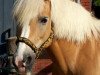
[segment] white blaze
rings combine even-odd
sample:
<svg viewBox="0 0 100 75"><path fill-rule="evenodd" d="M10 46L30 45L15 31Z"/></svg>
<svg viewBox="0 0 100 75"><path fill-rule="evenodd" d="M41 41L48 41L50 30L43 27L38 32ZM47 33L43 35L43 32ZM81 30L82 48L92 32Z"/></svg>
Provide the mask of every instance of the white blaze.
<svg viewBox="0 0 100 75"><path fill-rule="evenodd" d="M19 45L17 51L17 56L21 59L23 59L23 54L26 49L26 45L27 46L25 43L19 43ZM30 26L28 25L24 25L22 31L21 37L23 37L28 38L29 36L30 30Z"/></svg>

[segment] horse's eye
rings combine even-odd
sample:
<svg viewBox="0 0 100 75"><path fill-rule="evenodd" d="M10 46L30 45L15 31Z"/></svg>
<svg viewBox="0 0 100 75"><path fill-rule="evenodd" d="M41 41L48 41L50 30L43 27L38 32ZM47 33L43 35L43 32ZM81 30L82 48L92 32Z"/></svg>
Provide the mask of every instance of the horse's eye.
<svg viewBox="0 0 100 75"><path fill-rule="evenodd" d="M39 19L39 22L43 24L43 25L47 23L48 19L48 17L43 17Z"/></svg>

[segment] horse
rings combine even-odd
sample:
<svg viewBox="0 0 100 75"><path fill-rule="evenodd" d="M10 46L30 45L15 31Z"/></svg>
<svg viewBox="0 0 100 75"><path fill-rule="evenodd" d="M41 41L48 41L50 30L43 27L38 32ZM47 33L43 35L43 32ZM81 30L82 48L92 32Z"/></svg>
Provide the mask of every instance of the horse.
<svg viewBox="0 0 100 75"><path fill-rule="evenodd" d="M16 18L18 25L17 31L17 35L18 37L16 42L17 44L17 49L15 55L14 61L20 72L25 71L26 75L31 75L35 72L32 72L32 68L36 62L35 62L43 50L44 49L48 51L53 62L52 75L100 75L100 29L100 20L96 18L88 11L81 5L72 1L73 0L16 0L14 6L13 13L15 18ZM20 68L19 66L20 64Z"/></svg>

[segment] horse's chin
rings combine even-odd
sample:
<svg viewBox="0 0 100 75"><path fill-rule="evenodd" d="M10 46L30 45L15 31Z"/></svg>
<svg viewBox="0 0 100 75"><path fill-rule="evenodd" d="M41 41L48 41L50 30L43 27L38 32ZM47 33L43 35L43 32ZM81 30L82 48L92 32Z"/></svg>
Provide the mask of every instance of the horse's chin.
<svg viewBox="0 0 100 75"><path fill-rule="evenodd" d="M25 71L25 67L20 67L19 69L18 67L19 73L21 75L25 75L26 69Z"/></svg>
<svg viewBox="0 0 100 75"><path fill-rule="evenodd" d="M27 75L32 75L32 72L31 71L27 71L26 74Z"/></svg>

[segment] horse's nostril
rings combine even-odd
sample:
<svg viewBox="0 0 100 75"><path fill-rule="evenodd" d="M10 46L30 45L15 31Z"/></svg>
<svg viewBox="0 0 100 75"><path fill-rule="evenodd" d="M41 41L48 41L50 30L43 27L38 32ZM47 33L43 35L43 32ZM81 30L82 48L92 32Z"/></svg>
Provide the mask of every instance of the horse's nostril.
<svg viewBox="0 0 100 75"><path fill-rule="evenodd" d="M27 58L27 63L31 63L32 58L33 57L29 56Z"/></svg>
<svg viewBox="0 0 100 75"><path fill-rule="evenodd" d="M32 56L31 55L28 55L24 56L24 58L22 62L26 65L28 66L29 65L32 63Z"/></svg>

